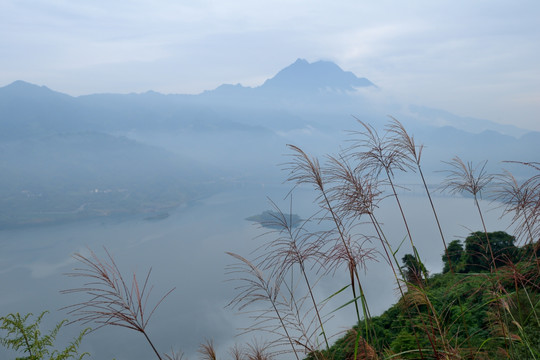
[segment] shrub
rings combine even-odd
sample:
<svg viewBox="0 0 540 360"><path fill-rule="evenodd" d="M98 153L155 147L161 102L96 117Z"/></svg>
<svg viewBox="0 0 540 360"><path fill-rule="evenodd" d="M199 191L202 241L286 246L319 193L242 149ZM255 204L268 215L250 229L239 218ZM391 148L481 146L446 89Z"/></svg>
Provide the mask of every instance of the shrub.
<svg viewBox="0 0 540 360"><path fill-rule="evenodd" d="M85 353L79 354L78 349L82 339L89 329L83 330L68 346L61 350L54 349L56 337L62 327L68 320L64 320L57 324L48 334L44 335L41 333L40 326L41 321L47 312L43 312L31 323L30 318L34 315L31 313L22 316L18 313L12 314L12 313L0 318L1 325L0 328L2 331L0 338L0 344L7 348L24 354L27 356L17 358L17 360L39 360L43 359L50 360L82 359L89 354Z"/></svg>

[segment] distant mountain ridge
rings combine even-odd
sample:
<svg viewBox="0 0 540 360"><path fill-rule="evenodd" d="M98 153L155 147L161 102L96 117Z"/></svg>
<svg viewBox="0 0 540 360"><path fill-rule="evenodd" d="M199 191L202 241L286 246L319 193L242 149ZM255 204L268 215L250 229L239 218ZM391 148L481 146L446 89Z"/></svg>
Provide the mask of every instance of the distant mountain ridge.
<svg viewBox="0 0 540 360"><path fill-rule="evenodd" d="M35 226L101 217L161 214L197 197L203 192L213 191L212 187L204 184L213 180L213 176L197 163L162 149L125 138L96 132L57 134L39 138L0 143L0 231L5 228L27 226Z"/></svg>
<svg viewBox="0 0 540 360"><path fill-rule="evenodd" d="M46 87L17 81L0 89L0 142L54 135L58 133L91 131L133 136L138 133L142 139L149 133L183 134L185 143L192 146L181 150L206 154L211 144L204 144L211 138L226 138L225 134L239 138L238 145L248 139L258 139L253 146L284 141L284 137L292 136L287 142L303 139L308 142L315 142L318 148L328 146L327 151L331 151L330 144L343 138L342 132L355 127L355 117L382 130L389 114L400 120L411 133L415 134L433 149L441 148L438 154L444 154L443 146L462 145L451 151L473 154L479 158L495 153L504 155L503 149L494 145L504 141L508 155L515 159L519 153L520 137L527 135L522 144L534 144L528 154L540 153L540 133L532 132L509 125L503 125L487 120L458 116L445 111L414 105L405 108L398 104L390 104L380 107L363 94L379 90L373 82L343 70L337 65L328 61L309 62L300 58L257 87L245 87L241 85L224 85L197 95L170 94L166 95L151 91L143 93L119 94L97 94L74 97L54 91ZM322 141L315 141L313 134L329 138ZM242 152L242 146L237 146L235 151ZM204 161L213 160L206 155ZM528 157L529 162L538 159Z"/></svg>
<svg viewBox="0 0 540 360"><path fill-rule="evenodd" d="M95 94L75 97L22 81L16 81L0 89L0 226L38 224L112 214L162 212L202 194L230 187L281 183L282 175L275 166L284 162L282 154L287 152L286 144L296 144L314 155L332 153L351 136L343 131L359 129L356 118L382 131L390 114L399 119L418 142L427 145L421 159L426 168L440 170L442 160L448 160L457 155L468 161L491 159L489 166L503 160L539 161L540 133L478 119L457 116L446 111L417 106L403 107L397 104L378 108L365 93L381 90L368 79L359 77L328 61L309 62L299 59L259 86L224 85L197 95L163 94L151 91L137 94Z"/></svg>
<svg viewBox="0 0 540 360"><path fill-rule="evenodd" d="M436 127L451 126L470 132L479 133L485 130L492 130L517 137L529 132L511 125L502 125L486 120L457 116L446 111L411 105L410 110L403 114L390 111L373 110L370 102L355 93L360 88L376 90L377 86L369 80L342 69L331 61L318 61L311 63L303 59L297 60L257 87L225 84L197 95L170 94L166 95L151 91L139 94L97 94L74 97L54 91L45 86L38 86L19 80L0 89L0 139L15 136L30 136L65 131L120 131L130 128L142 128L160 126L177 129L197 129L203 131L225 131L231 129L251 131L266 128L273 130L303 128L314 121L323 127L328 125L328 119L341 112L350 122L350 115L366 117L372 122L377 116L384 117L389 113L403 121ZM260 114L246 119L244 114L252 112ZM261 107L268 116L261 116Z"/></svg>
<svg viewBox="0 0 540 360"><path fill-rule="evenodd" d="M44 92L53 92L48 87L44 86L40 86L20 80L17 80L6 86L0 88L0 94L6 93L10 93L15 95L17 94L21 94L25 96L30 96L34 90L34 93L39 93L39 95L43 95Z"/></svg>

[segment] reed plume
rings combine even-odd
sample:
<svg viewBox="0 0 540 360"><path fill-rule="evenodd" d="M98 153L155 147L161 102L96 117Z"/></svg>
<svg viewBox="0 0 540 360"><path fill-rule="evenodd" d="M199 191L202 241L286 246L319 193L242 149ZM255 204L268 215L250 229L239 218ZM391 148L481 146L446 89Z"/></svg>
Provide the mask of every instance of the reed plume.
<svg viewBox="0 0 540 360"><path fill-rule="evenodd" d="M72 277L83 278L87 280L82 287L69 289L60 292L64 294L82 294L89 299L63 308L75 318L71 323L80 322L84 324L93 323L99 324L95 330L104 326L118 326L130 329L142 334L155 353L158 359L162 359L148 335L146 328L155 311L166 297L172 292L174 288L165 293L148 312L147 307L153 286L149 284L151 268L147 273L143 283L139 283L134 272L130 285L124 278L111 254L105 247L106 257L103 262L92 250L88 256L77 253L72 256L84 266L76 269L65 275Z"/></svg>
<svg viewBox="0 0 540 360"><path fill-rule="evenodd" d="M536 238L540 237L540 203L540 163L535 163L513 162L525 166L531 167L539 173L534 175L520 183L507 169L496 177L497 183L495 200L502 202L504 205L504 214L513 214L512 219L512 224L516 225L516 234L518 237L523 236L527 236L531 245L534 244Z"/></svg>
<svg viewBox="0 0 540 360"><path fill-rule="evenodd" d="M357 260L348 245L348 241L349 235L343 219L331 201L330 194L327 188L319 162L317 158L311 158L301 149L293 145L287 145L293 151L292 160L288 165L289 174L287 181L293 182L297 185L304 184L309 184L313 186L317 192L316 200L321 208L329 214L327 218L334 223L334 229L337 233L337 241L343 245L343 249L347 259L354 304L358 322L361 321L358 299L360 303L364 317L364 322L367 335L369 332L369 322L371 317L363 289L358 272L358 267ZM329 234L333 234L332 230Z"/></svg>
<svg viewBox="0 0 540 360"><path fill-rule="evenodd" d="M307 231L305 227L311 219L303 220L301 224L292 224L292 192L291 195L291 206L289 219L274 202L270 200L271 204L275 211L272 214L272 222L264 225L277 229L269 235L273 236L273 240L262 246L263 253L260 267L265 270L270 270L274 274L270 276L277 276L282 278L298 266L302 278L306 286L312 304L312 308L316 315L318 324L318 328L323 336L326 348L329 349L329 342L324 327L324 322L321 315L318 302L316 300L313 291L313 285L308 275L308 262L311 261L316 265L323 266L325 255L322 249L325 244L321 237Z"/></svg>
<svg viewBox="0 0 540 360"><path fill-rule="evenodd" d="M387 130L383 136L379 135L375 128L371 125L356 119L363 129L359 131L353 131L349 132L354 136L353 144L349 149L350 153L358 162L357 168L361 171L366 171L376 177L383 173L385 174L400 212L415 257L420 261L402 205L396 190L394 182L395 171L406 171L413 168L409 158L401 147L396 145Z"/></svg>
<svg viewBox="0 0 540 360"><path fill-rule="evenodd" d="M451 161L443 162L451 167L445 171L448 174L442 184L442 190L448 190L451 194L462 193L468 193L473 196L474 202L479 214L486 238L487 244L493 265L493 268L496 270L495 258L489 238L482 211L480 207L479 200L484 189L493 179L493 176L488 174L485 169L487 161L481 162L477 166L473 166L472 162L464 163L460 157L456 156Z"/></svg>
<svg viewBox="0 0 540 360"><path fill-rule="evenodd" d="M217 360L217 357L214 345L212 340L206 340L206 342L199 345L198 353L202 356L201 357L202 360Z"/></svg>
<svg viewBox="0 0 540 360"><path fill-rule="evenodd" d="M282 306L279 298L281 287L281 283L283 279L279 277L267 278L260 269L251 262L238 254L228 252L226 253L236 259L238 263L228 266L228 275L242 275L237 279L242 284L235 288L238 292L228 305L241 311L252 304L261 302L271 304L271 309L262 311L262 314L255 317L257 322L252 329L268 331L274 334L280 334L279 329L280 327L297 360L300 360L296 347L287 325L287 320L282 313L281 308ZM280 324L278 328L269 327L268 323L275 320ZM275 315L268 315L272 313Z"/></svg>
<svg viewBox="0 0 540 360"><path fill-rule="evenodd" d="M430 203L444 247L445 253L448 259L451 272L454 272L453 265L448 255L448 251L446 242L438 216L428 187L421 166L421 158L424 147L422 144L418 145L415 141L414 136L409 134L401 123L395 117L390 117L391 121L387 128L388 133L391 135L390 139L390 143L398 149L403 156L404 161L407 161L415 165L421 178L422 182Z"/></svg>

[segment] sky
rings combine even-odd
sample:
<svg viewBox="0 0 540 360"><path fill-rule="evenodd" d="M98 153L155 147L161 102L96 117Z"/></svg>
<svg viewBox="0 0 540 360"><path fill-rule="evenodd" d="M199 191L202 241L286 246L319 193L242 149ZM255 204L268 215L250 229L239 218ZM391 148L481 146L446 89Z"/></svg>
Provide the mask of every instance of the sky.
<svg viewBox="0 0 540 360"><path fill-rule="evenodd" d="M0 87L20 79L75 96L94 93L124 93L149 91L195 94L228 83L257 86L300 57L310 61L329 60L360 77L366 77L377 85L387 97L402 102L444 109L458 115L478 117L540 131L540 3L536 0L495 1L479 0L428 1L290 0L197 0L103 0L83 1L61 0L1 0L0 5Z"/></svg>

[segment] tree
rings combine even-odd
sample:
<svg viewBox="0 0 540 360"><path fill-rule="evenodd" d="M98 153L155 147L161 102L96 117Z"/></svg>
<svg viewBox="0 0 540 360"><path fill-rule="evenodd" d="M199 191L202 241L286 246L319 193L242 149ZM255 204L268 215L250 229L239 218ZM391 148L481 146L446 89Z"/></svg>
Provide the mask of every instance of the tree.
<svg viewBox="0 0 540 360"><path fill-rule="evenodd" d="M394 354L402 353L402 355L398 358L403 359L417 359L419 355L418 352L411 352L411 350L417 349L417 343L415 338L413 334L404 329L395 337L390 345L390 348Z"/></svg>
<svg viewBox="0 0 540 360"><path fill-rule="evenodd" d="M424 278L424 274L428 275L425 267L422 262L418 260L414 255L410 254L405 254L402 259L405 279L408 282L414 284L419 284L423 282Z"/></svg>
<svg viewBox="0 0 540 360"><path fill-rule="evenodd" d="M442 258L444 265L443 269L443 273L448 273L452 267L457 273L461 267L464 251L463 246L459 240L454 240L449 243L447 250L447 254L442 254Z"/></svg>
<svg viewBox="0 0 540 360"><path fill-rule="evenodd" d="M469 235L465 241L465 271L469 272L490 270L492 266L503 266L510 262L515 262L518 254L518 249L514 244L516 238L503 231L500 231L487 233L493 254L493 259L486 240L486 233L478 231Z"/></svg>

